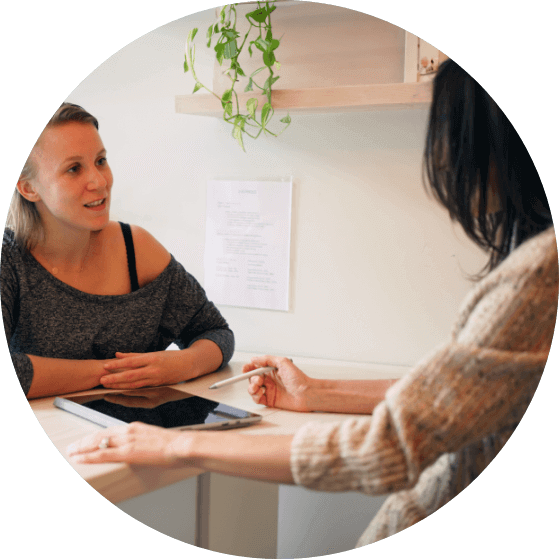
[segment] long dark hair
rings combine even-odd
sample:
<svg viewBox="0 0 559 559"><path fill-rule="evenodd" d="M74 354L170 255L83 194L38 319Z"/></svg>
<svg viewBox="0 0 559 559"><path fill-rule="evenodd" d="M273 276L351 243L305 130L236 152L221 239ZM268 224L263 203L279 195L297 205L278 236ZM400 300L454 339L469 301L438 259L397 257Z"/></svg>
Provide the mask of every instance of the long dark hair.
<svg viewBox="0 0 559 559"><path fill-rule="evenodd" d="M507 117L483 88L455 62L447 60L441 66L435 78L424 156L425 185L448 211L452 220L459 222L466 233L475 243L489 253L489 260L480 275L493 269L519 244L552 225L551 213L541 180L527 149Z"/></svg>

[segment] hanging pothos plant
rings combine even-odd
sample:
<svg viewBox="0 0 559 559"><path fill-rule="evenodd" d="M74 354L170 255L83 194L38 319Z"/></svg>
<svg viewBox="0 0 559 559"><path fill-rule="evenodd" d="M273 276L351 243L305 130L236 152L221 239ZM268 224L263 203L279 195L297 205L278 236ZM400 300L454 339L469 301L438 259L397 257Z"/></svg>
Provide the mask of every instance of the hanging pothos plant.
<svg viewBox="0 0 559 559"><path fill-rule="evenodd" d="M274 113L271 101L272 86L280 77L273 72L280 69L280 63L276 60L275 53L280 44L280 40L273 37L271 21L271 14L276 9L275 1L257 2L258 8L245 15L250 27L242 39L237 29L237 4L229 4L222 7L217 22L207 29L207 47L211 48L213 38L218 38L214 48L217 61L221 67L225 62L230 67L223 72L231 80L231 86L219 95L201 83L197 77L194 66L195 60L195 48L194 39L198 31L197 27L193 29L188 34L184 65L185 73L190 71L195 80L194 94L201 89L205 89L219 99L223 108L223 119L233 125L233 136L245 151L243 139L245 134L254 139L258 138L262 132L276 136L285 130L291 121L289 114L279 121L285 125L280 132L274 133L268 127ZM246 102L246 107L241 107L237 89L239 78L246 75L239 63L239 57L246 46L250 57L257 52L262 54L263 65L249 75L245 92L259 90L266 99L260 108L258 97L250 97ZM258 85L256 75L267 70L265 79L262 85ZM251 32L254 38L249 41Z"/></svg>

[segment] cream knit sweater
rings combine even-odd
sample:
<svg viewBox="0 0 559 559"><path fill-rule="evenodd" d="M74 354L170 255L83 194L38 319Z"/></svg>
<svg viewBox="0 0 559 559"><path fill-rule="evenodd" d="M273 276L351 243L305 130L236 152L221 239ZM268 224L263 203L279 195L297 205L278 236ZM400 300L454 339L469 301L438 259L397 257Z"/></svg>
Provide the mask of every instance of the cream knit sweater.
<svg viewBox="0 0 559 559"><path fill-rule="evenodd" d="M377 406L371 416L329 424L309 423L300 429L293 440L291 452L291 467L296 484L323 491L359 491L373 495L392 493L357 543L361 546L392 535L418 522L448 502L477 477L506 443L529 405L545 366L555 326L558 298L558 258L554 229L550 228L519 247L497 268L477 285L465 300L449 341L424 359L387 392L385 401Z"/></svg>

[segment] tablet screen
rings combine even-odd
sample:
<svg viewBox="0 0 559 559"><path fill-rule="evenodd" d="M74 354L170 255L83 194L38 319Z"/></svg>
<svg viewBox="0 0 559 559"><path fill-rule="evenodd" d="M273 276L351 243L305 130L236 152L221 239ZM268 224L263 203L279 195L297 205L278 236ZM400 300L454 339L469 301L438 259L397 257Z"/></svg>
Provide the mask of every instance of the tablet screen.
<svg viewBox="0 0 559 559"><path fill-rule="evenodd" d="M201 397L192 395L169 387L157 387L121 392L110 392L97 395L69 397L65 399L86 408L126 423L137 421L156 426L167 428L184 427L257 417L255 414Z"/></svg>

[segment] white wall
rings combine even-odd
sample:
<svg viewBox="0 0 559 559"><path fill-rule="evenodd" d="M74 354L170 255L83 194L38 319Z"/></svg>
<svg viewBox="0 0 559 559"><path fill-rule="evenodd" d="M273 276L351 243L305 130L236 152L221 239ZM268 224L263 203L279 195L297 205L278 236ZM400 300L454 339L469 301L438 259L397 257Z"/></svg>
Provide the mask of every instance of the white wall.
<svg viewBox="0 0 559 559"><path fill-rule="evenodd" d="M192 92L193 80L182 71L185 37L192 26L205 30L214 16L211 10L164 25L127 46L100 66L67 97L82 105L100 119L100 129L114 173L113 217L142 225L155 235L203 283L203 260L206 181L213 178L273 179L293 176L294 186L291 311L282 312L220 307L236 334L237 350L320 357L352 361L411 365L446 336L459 304L470 285L463 272L476 272L484 262L479 252L453 230L444 211L427 198L421 182L421 156L427 115L425 110L328 115L296 116L284 136L247 142L245 155L231 137L230 128L219 119L174 114L174 95ZM213 70L207 49L199 43L197 52L199 78L210 82Z"/></svg>

